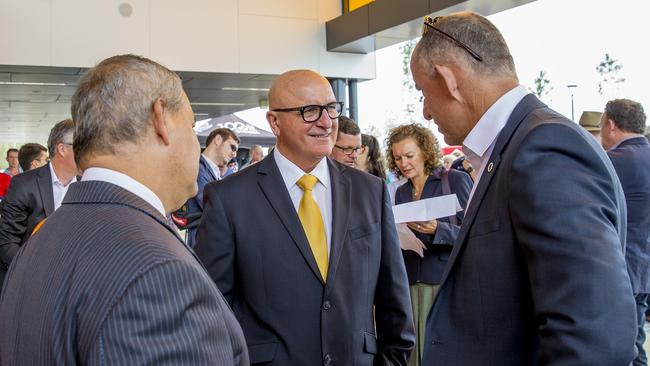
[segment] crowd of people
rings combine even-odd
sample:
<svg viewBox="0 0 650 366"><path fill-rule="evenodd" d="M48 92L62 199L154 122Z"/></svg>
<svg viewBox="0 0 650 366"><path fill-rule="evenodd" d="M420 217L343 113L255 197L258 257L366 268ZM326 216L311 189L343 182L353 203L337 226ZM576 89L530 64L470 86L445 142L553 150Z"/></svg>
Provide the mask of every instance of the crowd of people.
<svg viewBox="0 0 650 366"><path fill-rule="evenodd" d="M647 119L641 104L627 99L612 99L601 112L588 113L579 125L547 107L519 83L511 54L497 27L478 14L465 12L427 19L410 61L414 83L423 96L423 118L434 121L447 144L463 147L443 157L433 132L419 123L403 124L390 130L382 148L376 137L362 134L357 123L346 116L327 79L313 70L289 70L275 79L269 91L267 121L278 142L265 156L261 146L250 147L251 160L240 168L235 158L242 140L231 130L222 127L211 132L202 151L194 131L195 116L178 75L154 61L135 55L112 56L85 72L72 99L71 118L54 125L46 147L32 143L7 152L8 169L2 174L0 228L0 365L82 364L285 365L646 365L644 324L650 290L650 144L644 135ZM395 224L392 206L454 194L462 210L451 216Z"/></svg>

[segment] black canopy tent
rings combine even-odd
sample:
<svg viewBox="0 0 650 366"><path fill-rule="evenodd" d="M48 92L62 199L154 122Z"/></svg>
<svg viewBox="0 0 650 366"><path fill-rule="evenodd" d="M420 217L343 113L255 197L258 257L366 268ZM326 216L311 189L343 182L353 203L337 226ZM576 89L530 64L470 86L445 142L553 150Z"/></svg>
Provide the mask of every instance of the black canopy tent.
<svg viewBox="0 0 650 366"><path fill-rule="evenodd" d="M276 137L270 132L261 129L233 114L223 116L219 117L197 122L196 131L202 147L205 147L206 140L211 131L218 128L228 128L234 131L241 140L240 147L248 149L255 144L268 147L276 144Z"/></svg>

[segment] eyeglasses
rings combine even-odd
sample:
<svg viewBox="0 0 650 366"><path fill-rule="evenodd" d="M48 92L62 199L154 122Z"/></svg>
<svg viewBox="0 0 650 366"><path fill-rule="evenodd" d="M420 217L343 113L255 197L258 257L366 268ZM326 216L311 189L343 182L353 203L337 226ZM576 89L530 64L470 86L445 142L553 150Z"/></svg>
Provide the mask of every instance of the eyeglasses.
<svg viewBox="0 0 650 366"><path fill-rule="evenodd" d="M229 144L232 152L237 152L238 148L238 146L230 143Z"/></svg>
<svg viewBox="0 0 650 366"><path fill-rule="evenodd" d="M319 120L322 114L323 110L327 110L328 116L332 119L338 118L341 115L343 107L343 102L335 102L324 105L309 105L300 107L292 108L273 109L272 111L279 112L300 112L302 118L305 122L310 123L315 122Z"/></svg>
<svg viewBox="0 0 650 366"><path fill-rule="evenodd" d="M477 53L464 43L458 40L454 37L447 33L435 27L435 24L443 17L439 16L440 17L433 18L429 16L425 16L424 21L425 26L423 29L423 34L426 33L427 26L432 29L447 37L448 39L452 41L457 45L467 51L473 58L479 62L483 62L483 58Z"/></svg>
<svg viewBox="0 0 650 366"><path fill-rule="evenodd" d="M339 148L343 153L347 155L351 155L353 153L357 153L364 148L362 146L356 147L343 147L335 144L334 146L337 148Z"/></svg>

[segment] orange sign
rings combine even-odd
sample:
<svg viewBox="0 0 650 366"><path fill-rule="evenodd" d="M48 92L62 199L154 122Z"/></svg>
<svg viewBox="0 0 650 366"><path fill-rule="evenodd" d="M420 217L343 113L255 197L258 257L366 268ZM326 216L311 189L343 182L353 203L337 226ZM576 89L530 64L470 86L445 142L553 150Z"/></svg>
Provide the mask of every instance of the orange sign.
<svg viewBox="0 0 650 366"><path fill-rule="evenodd" d="M348 11L353 11L361 7L374 1L375 0L349 0L348 3Z"/></svg>

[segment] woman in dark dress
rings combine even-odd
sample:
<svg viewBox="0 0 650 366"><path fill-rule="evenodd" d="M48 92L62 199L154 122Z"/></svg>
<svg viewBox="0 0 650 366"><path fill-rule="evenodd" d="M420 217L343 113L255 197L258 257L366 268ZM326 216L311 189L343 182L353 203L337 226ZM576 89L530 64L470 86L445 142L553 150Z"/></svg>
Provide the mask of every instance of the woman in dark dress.
<svg viewBox="0 0 650 366"><path fill-rule="evenodd" d="M407 182L397 189L394 203L399 204L440 196L451 193L456 193L461 206L465 209L472 186L472 180L468 174L455 170L447 171L442 167L440 150L436 139L430 130L419 124L410 124L397 127L390 131L386 143L389 169L399 177L408 178ZM417 337L416 346L409 362L409 366L419 366L422 355L426 319L434 300L446 265L454 243L458 234L464 211L456 213L455 220L449 217L423 222L408 222L408 227L423 244L422 250L402 250L408 276Z"/></svg>

